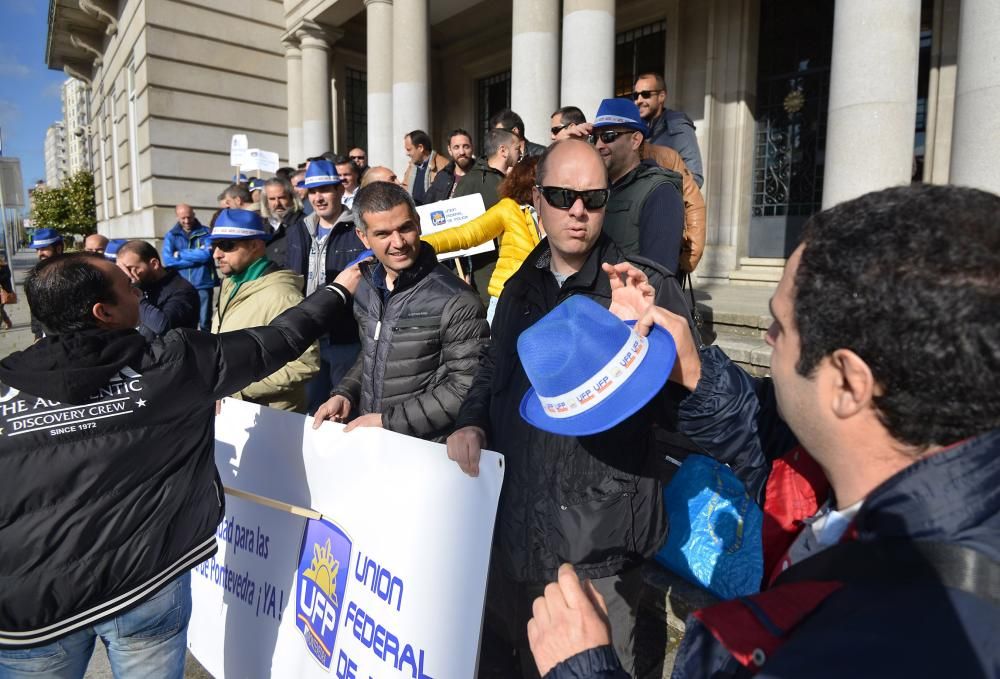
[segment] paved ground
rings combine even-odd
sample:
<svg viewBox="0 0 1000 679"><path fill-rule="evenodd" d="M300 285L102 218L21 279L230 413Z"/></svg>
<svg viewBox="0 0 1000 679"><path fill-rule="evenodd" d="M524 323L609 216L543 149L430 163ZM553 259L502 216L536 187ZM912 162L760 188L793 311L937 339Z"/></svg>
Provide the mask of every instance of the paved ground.
<svg viewBox="0 0 1000 679"><path fill-rule="evenodd" d="M5 306L5 310L12 319L14 326L11 330L0 330L0 358L14 351L24 349L34 341L29 328L30 320L27 303L24 296L22 283L26 272L37 260L34 250L24 250L14 256L12 269L15 279L17 292L19 299L18 304Z"/></svg>

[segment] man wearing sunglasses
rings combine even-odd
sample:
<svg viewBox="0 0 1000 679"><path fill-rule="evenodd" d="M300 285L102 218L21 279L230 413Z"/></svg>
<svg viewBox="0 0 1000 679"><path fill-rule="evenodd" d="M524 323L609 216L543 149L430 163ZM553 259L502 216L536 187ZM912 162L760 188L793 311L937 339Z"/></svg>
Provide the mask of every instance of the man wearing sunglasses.
<svg viewBox="0 0 1000 679"><path fill-rule="evenodd" d="M677 282L665 269L646 259L626 255L603 231L610 194L606 167L592 145L582 140L555 141L542 155L537 168L533 202L547 235L506 283L497 306L489 349L481 357L476 377L458 415L455 432L447 440L448 454L466 474L477 476L481 449L487 447L505 454L506 476L497 521L480 676L537 677L528 645L526 627L533 601L563 562L570 562L594 581L609 603L612 618L617 621L615 649L627 667L632 667L636 602L641 588L640 563L658 549L663 537L661 483L643 472L648 456L654 452L650 444L651 411L642 411L615 428L610 436L575 437L553 434L534 427L520 417L519 407L529 383L516 349L519 335L570 295L584 295L607 307L611 304L611 281L603 267L629 261L649 275L656 297L680 315L689 316Z"/></svg>
<svg viewBox="0 0 1000 679"><path fill-rule="evenodd" d="M643 119L649 127L650 133L648 141L653 144L671 147L679 153L693 176L700 189L703 183L703 165L693 122L685 113L665 108L666 88L662 75L655 73L647 73L639 76L635 84L632 97L638 108Z"/></svg>
<svg viewBox="0 0 1000 679"><path fill-rule="evenodd" d="M684 204L681 193L683 180L679 173L659 167L654 160L642 160L641 152L648 131L635 104L623 99L605 99L600 106L593 124L591 138L606 166L611 183L611 196L604 222L604 231L628 255L638 255L655 261L676 275L684 230Z"/></svg>

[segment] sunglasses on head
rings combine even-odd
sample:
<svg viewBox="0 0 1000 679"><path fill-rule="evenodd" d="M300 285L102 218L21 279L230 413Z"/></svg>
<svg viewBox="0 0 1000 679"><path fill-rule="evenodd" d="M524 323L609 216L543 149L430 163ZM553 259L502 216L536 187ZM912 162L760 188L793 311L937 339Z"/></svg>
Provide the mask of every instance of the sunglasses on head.
<svg viewBox="0 0 1000 679"><path fill-rule="evenodd" d="M585 208L590 211L605 207L609 199L610 189L594 189L579 191L562 187L544 186L538 185L538 189L546 201L554 208L568 210L574 205L577 199L581 199Z"/></svg>
<svg viewBox="0 0 1000 679"><path fill-rule="evenodd" d="M613 142L618 138L625 135L631 134L633 130L608 130L606 131L596 132L590 135L589 138L591 144L596 144L598 139L605 144L609 144Z"/></svg>
<svg viewBox="0 0 1000 679"><path fill-rule="evenodd" d="M232 240L218 240L213 242L213 247L218 249L225 253L229 253L236 249L238 245L238 241Z"/></svg>
<svg viewBox="0 0 1000 679"><path fill-rule="evenodd" d="M653 95L665 91L661 89L652 90L632 91L632 97L634 101L640 98L647 99Z"/></svg>

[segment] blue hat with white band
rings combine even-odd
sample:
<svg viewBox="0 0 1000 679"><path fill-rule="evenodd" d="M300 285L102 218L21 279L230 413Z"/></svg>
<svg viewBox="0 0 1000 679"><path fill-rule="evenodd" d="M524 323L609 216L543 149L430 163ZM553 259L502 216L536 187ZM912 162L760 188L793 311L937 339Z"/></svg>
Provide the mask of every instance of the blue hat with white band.
<svg viewBox="0 0 1000 679"><path fill-rule="evenodd" d="M210 241L258 239L266 241L270 240L270 235L259 213L248 210L232 208L227 208L220 212L216 220L209 237Z"/></svg>
<svg viewBox="0 0 1000 679"><path fill-rule="evenodd" d="M611 98L602 100L592 125L593 130L612 127L625 128L641 132L644 138L650 136L648 127L641 117L637 106L633 101L619 98Z"/></svg>
<svg viewBox="0 0 1000 679"><path fill-rule="evenodd" d="M108 242L103 254L104 258L115 263L117 257L117 253L124 244L129 241L126 239L113 239Z"/></svg>
<svg viewBox="0 0 1000 679"><path fill-rule="evenodd" d="M576 294L560 304L521 334L517 343L517 350L526 374L532 385L521 400L520 413L523 419L537 428L560 435L581 436L605 431L620 423L638 411L662 389L672 369L676 356L676 343L667 331L655 324L647 337L639 335L631 323L626 323L589 298Z"/></svg>
<svg viewBox="0 0 1000 679"><path fill-rule="evenodd" d="M303 180L297 184L297 188L306 188L306 189L329 185L337 185L341 184L340 178L332 162L327 160L318 160L310 162Z"/></svg>
<svg viewBox="0 0 1000 679"><path fill-rule="evenodd" d="M41 228L34 231L29 247L35 249L50 247L58 243L63 243L63 238L54 228Z"/></svg>

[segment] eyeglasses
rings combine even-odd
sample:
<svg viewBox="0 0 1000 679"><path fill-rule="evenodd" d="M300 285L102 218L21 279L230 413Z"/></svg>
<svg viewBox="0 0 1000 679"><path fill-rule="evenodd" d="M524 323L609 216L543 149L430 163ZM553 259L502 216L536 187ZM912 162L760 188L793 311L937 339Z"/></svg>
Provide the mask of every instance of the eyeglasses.
<svg viewBox="0 0 1000 679"><path fill-rule="evenodd" d="M662 89L657 89L653 90L632 91L632 97L634 101L640 98L647 99L653 95L665 91Z"/></svg>
<svg viewBox="0 0 1000 679"><path fill-rule="evenodd" d="M546 201L554 208L564 210L570 209L578 199L582 200L584 207L588 210L596 210L605 207L609 199L610 189L594 189L579 191L562 187L542 186L538 185L538 189Z"/></svg>
<svg viewBox="0 0 1000 679"><path fill-rule="evenodd" d="M225 253L233 252L238 246L238 242L234 240L218 240L213 242L213 247L218 249Z"/></svg>
<svg viewBox="0 0 1000 679"><path fill-rule="evenodd" d="M604 144L609 144L613 142L621 136L631 134L632 130L606 130L608 131L597 132L589 136L590 144L595 144L599 138Z"/></svg>
<svg viewBox="0 0 1000 679"><path fill-rule="evenodd" d="M361 155L352 155L348 157L352 160L365 160L367 156Z"/></svg>
<svg viewBox="0 0 1000 679"><path fill-rule="evenodd" d="M563 130L571 126L571 124L564 124L550 128L551 135L554 136Z"/></svg>

